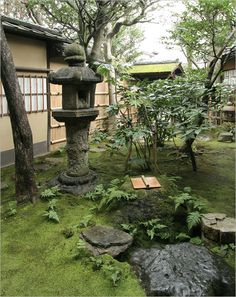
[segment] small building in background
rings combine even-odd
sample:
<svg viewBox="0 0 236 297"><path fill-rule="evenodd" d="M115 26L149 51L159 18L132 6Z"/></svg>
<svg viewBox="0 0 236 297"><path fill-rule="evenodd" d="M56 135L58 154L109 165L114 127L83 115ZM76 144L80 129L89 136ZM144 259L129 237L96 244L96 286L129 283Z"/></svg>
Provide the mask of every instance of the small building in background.
<svg viewBox="0 0 236 297"><path fill-rule="evenodd" d="M184 72L183 68L179 60L174 60L174 61L152 62L139 62L134 64L130 70L130 74L135 78L141 80L147 79L150 80L165 79L170 78L174 78L183 74Z"/></svg>

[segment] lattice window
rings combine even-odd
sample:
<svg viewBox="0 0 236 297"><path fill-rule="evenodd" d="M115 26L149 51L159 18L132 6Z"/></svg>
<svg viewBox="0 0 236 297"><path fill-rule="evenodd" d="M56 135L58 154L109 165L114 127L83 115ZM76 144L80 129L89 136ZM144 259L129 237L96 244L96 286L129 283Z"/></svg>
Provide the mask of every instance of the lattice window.
<svg viewBox="0 0 236 297"><path fill-rule="evenodd" d="M46 111L47 109L47 79L45 76L19 75L18 78L25 105L25 106L27 113L39 112ZM1 84L0 103L0 116L3 116L8 114L8 109L7 102L3 86Z"/></svg>

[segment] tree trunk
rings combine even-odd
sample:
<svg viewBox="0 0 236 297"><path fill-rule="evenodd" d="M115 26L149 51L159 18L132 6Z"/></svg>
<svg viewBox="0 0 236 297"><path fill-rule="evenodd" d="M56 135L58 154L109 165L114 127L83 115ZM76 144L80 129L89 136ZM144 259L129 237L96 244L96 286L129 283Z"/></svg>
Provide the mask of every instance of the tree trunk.
<svg viewBox="0 0 236 297"><path fill-rule="evenodd" d="M28 120L18 80L16 73L12 56L4 32L2 25L1 26L2 39L1 44L1 77L7 100L11 123L15 150L15 187L17 204L35 200L37 190L34 173L33 164L33 142L31 129Z"/></svg>

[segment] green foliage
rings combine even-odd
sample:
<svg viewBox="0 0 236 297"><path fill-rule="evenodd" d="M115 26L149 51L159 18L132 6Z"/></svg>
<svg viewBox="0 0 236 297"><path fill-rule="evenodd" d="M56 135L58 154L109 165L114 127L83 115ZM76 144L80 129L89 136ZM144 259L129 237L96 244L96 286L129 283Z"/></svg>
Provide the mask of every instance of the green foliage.
<svg viewBox="0 0 236 297"><path fill-rule="evenodd" d="M121 228L132 236L133 236L137 235L138 231L138 226L134 224L121 224L121 226L120 224Z"/></svg>
<svg viewBox="0 0 236 297"><path fill-rule="evenodd" d="M48 218L48 220L53 221L58 223L60 222L59 217L56 211L56 207L57 199L53 199L49 201L47 210L43 213L43 216Z"/></svg>
<svg viewBox="0 0 236 297"><path fill-rule="evenodd" d="M182 232L180 233L175 237L176 239L177 240L182 242L183 241L189 241L191 237L187 234Z"/></svg>
<svg viewBox="0 0 236 297"><path fill-rule="evenodd" d="M95 224L92 220L93 216L93 214L92 216L91 214L86 216L80 221L79 226L81 228L88 228L86 227L91 226Z"/></svg>
<svg viewBox="0 0 236 297"><path fill-rule="evenodd" d="M187 213L187 218L186 220L189 231L190 230L194 227L198 226L201 222L202 213L205 209L206 208L205 204L196 197L192 195L190 195L191 191L191 187L186 187L184 188L185 192L183 192L178 195L174 196L170 196L170 198L174 200L175 204L175 210L177 211L180 207L184 209Z"/></svg>
<svg viewBox="0 0 236 297"><path fill-rule="evenodd" d="M136 26L132 26L130 27L122 27L119 33L113 38L112 43L113 54L119 61L121 63L133 62L136 59L143 53L141 52L140 51L139 46L140 42L144 39L143 32Z"/></svg>
<svg viewBox="0 0 236 297"><path fill-rule="evenodd" d="M137 198L136 194L132 193L128 193L119 189L122 182L122 181L118 179L113 179L110 183L107 189L105 190L103 186L104 185L98 185L95 189L94 191L87 193L85 197L93 201L98 201L96 208L99 211L112 208L112 207L116 206L119 202L123 201L127 201L134 200Z"/></svg>
<svg viewBox="0 0 236 297"><path fill-rule="evenodd" d="M58 186L54 186L56 187L53 187L46 189L43 191L42 191L40 195L41 199L45 200L49 200L49 199L59 196L60 194Z"/></svg>
<svg viewBox="0 0 236 297"><path fill-rule="evenodd" d="M148 236L151 240L155 237L158 237L162 239L167 239L171 236L170 235L167 231L163 232L163 228L164 229L166 230L167 226L163 224L160 223L160 219L151 219L151 220L144 222L139 223L142 225L143 225L146 230L146 232Z"/></svg>
<svg viewBox="0 0 236 297"><path fill-rule="evenodd" d="M64 228L66 229L62 230L62 234L66 237L64 238L69 238L73 236L74 235L74 231L73 228Z"/></svg>
<svg viewBox="0 0 236 297"><path fill-rule="evenodd" d="M88 200L96 201L101 200L101 198L105 196L106 192L102 184L98 184L100 185L97 185L93 191L88 192L85 196L85 198L90 199Z"/></svg>
<svg viewBox="0 0 236 297"><path fill-rule="evenodd" d="M7 216L13 216L17 214L17 208L16 210L17 204L17 202L15 201L11 201L8 203Z"/></svg>
<svg viewBox="0 0 236 297"><path fill-rule="evenodd" d="M105 141L108 135L107 133L101 130L97 129L95 129L92 134L91 138L91 142L95 144L98 144L104 141L104 139Z"/></svg>
<svg viewBox="0 0 236 297"><path fill-rule="evenodd" d="M203 242L200 237L194 237L190 239L190 242L193 244L198 245L202 245L203 243Z"/></svg>
<svg viewBox="0 0 236 297"><path fill-rule="evenodd" d="M196 1L185 1L186 9L181 15L179 20L176 24L175 28L172 32L172 39L183 48L186 54L190 56L193 60L198 61L200 60L206 63L210 61L215 57L219 50L219 48L226 47L230 47L233 43L234 38L233 37L229 40L228 38L233 29L235 17L235 0L198 0Z"/></svg>
<svg viewBox="0 0 236 297"><path fill-rule="evenodd" d="M218 245L211 248L211 251L216 254L222 257L224 257L228 256L234 252L235 252L235 248L236 248L234 244L233 243L229 243L231 244Z"/></svg>
<svg viewBox="0 0 236 297"><path fill-rule="evenodd" d="M90 256L90 254L87 249L86 243L83 239L79 239L76 245L76 249L74 257L77 260L81 260L86 258Z"/></svg>
<svg viewBox="0 0 236 297"><path fill-rule="evenodd" d="M107 279L110 280L113 286L116 287L120 281L124 272L121 268L117 266L115 260L114 260L107 256L99 256L95 257L93 256L89 258L92 263L92 266L95 271L97 270L101 270L104 274Z"/></svg>

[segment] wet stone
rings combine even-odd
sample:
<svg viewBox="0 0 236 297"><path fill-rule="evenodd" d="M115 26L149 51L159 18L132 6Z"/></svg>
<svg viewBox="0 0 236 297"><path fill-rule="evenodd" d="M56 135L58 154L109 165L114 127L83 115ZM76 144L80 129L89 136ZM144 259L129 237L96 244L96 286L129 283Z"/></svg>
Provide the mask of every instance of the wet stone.
<svg viewBox="0 0 236 297"><path fill-rule="evenodd" d="M88 250L95 256L107 253L114 257L125 251L132 243L133 239L129 234L123 231L109 227L103 226L95 226L85 230L81 232L80 236L86 243Z"/></svg>
<svg viewBox="0 0 236 297"><path fill-rule="evenodd" d="M167 245L163 248L159 247L147 249L138 249L134 251L131 257L131 263L142 284L145 289L148 296L234 296L234 286L235 282L233 269L227 266L222 259L214 255L202 246L197 246L190 243L181 243L183 244Z"/></svg>

